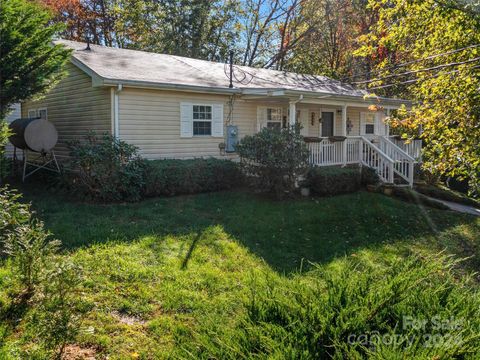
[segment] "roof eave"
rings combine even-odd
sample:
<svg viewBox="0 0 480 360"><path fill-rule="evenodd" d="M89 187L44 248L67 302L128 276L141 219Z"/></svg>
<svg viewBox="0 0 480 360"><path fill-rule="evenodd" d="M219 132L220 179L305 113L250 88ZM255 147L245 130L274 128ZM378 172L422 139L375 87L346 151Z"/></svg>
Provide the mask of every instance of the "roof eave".
<svg viewBox="0 0 480 360"><path fill-rule="evenodd" d="M379 104L384 105L388 107L394 108L398 108L404 105L410 108L413 104L411 101L402 99L397 99L381 97L371 97L347 95L335 93L323 92L308 91L298 90L285 90L284 92L286 96L290 95L295 96L302 95L307 96L311 96L313 95L322 97L325 96L329 96L329 100L335 101L346 102L360 102L364 104Z"/></svg>
<svg viewBox="0 0 480 360"><path fill-rule="evenodd" d="M154 82L131 80L113 79L103 78L103 86L115 86L121 84L125 86L137 88L151 89L164 90L171 90L184 91L209 93L222 94L237 94L241 93L241 89L236 88L207 87L203 86L191 85Z"/></svg>

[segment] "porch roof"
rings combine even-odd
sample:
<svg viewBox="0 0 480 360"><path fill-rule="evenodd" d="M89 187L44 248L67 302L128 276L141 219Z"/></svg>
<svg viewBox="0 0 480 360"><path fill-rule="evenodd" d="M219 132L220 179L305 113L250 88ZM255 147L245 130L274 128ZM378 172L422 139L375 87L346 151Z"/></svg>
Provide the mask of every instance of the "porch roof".
<svg viewBox="0 0 480 360"><path fill-rule="evenodd" d="M340 94L334 94L323 92L318 92L295 90L291 90L280 88L275 89L247 89L242 92L242 98L246 100L253 100L279 102L301 101L301 103L331 105L343 106L344 105L356 107L367 107L370 105L380 105L386 108L395 109L403 105L410 109L413 103L411 101L403 99L380 97L368 94L363 96L356 96Z"/></svg>

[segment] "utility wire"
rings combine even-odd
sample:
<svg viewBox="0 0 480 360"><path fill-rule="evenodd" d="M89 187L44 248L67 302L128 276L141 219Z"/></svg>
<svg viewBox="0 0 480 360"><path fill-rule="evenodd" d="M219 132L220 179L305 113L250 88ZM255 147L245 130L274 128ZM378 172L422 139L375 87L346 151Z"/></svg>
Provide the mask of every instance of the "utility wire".
<svg viewBox="0 0 480 360"><path fill-rule="evenodd" d="M353 75L352 76L344 77L343 81L350 79L354 79L363 76L371 74L378 74L385 70L395 70L401 67L404 67L413 64L428 60L434 59L438 57L454 54L466 50L480 47L480 44L475 44L469 46L445 52L433 55L423 58L414 60L399 64L389 66L384 69L380 69Z"/></svg>
<svg viewBox="0 0 480 360"><path fill-rule="evenodd" d="M436 70L441 69L446 67L457 66L466 64L474 62L480 60L480 57L475 58L460 62L455 62L439 65L433 67L414 70L405 72L398 74L392 74L379 78L368 80L356 82L351 83L353 84L366 84L396 77L409 75L427 71Z"/></svg>
<svg viewBox="0 0 480 360"><path fill-rule="evenodd" d="M435 74L427 77L419 78L414 79L396 83L392 84L383 85L369 88L368 90L374 90L379 89L388 88L400 85L407 85L415 83L419 81L422 81L438 77L442 75L446 75L454 73L461 71L462 70L458 69L444 73L440 72ZM480 68L480 64L475 66L469 67L468 70L477 69L475 68Z"/></svg>

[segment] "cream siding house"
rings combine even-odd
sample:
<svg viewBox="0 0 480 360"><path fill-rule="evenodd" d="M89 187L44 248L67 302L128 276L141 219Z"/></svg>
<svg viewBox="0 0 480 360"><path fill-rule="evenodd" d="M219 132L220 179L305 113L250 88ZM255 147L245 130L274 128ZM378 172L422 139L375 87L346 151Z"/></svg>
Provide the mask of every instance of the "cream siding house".
<svg viewBox="0 0 480 360"><path fill-rule="evenodd" d="M5 119L8 124L15 120L16 119L21 117L21 104L17 103L10 110L10 112ZM6 154L9 157L13 156L14 150L14 146L9 143L7 143L5 148Z"/></svg>
<svg viewBox="0 0 480 360"><path fill-rule="evenodd" d="M232 84L225 64L167 55L92 45L88 50L86 44L63 40L58 42L73 50L67 76L41 100L22 103L22 117L44 116L56 126L60 138L55 152L60 158L68 156L67 142L94 130L98 133L107 132L139 148L142 156L149 159L211 157L235 157L235 152L226 152L223 145L228 141L227 130L234 129L239 139L255 133L264 127L280 128L299 122L303 125L302 133L309 142L312 165L343 165L349 163L363 163L376 168L386 181L392 180L395 172L400 172L407 181L414 172L403 169L414 160L416 148L389 139L389 130L384 121L390 110L410 104L404 100L366 97L367 93L344 83L320 76L304 75L264 69L234 66Z"/></svg>

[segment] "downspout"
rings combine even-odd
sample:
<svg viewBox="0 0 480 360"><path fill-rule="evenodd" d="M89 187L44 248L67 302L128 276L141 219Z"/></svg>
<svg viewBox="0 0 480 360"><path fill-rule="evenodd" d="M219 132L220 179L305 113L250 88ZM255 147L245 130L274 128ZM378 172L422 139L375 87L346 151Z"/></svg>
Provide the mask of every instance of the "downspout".
<svg viewBox="0 0 480 360"><path fill-rule="evenodd" d="M119 95L122 90L123 90L123 86L122 84L118 84L117 89L114 90L114 106L113 127L113 136L118 139L119 137Z"/></svg>

